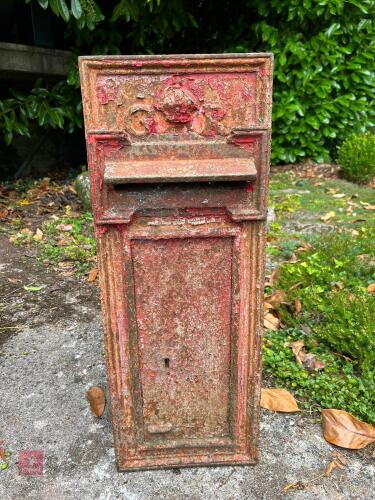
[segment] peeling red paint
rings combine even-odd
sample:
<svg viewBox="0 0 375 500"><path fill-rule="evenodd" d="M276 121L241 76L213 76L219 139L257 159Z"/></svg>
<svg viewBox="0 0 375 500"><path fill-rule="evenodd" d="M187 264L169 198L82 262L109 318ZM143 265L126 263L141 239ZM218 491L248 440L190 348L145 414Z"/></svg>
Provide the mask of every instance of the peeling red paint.
<svg viewBox="0 0 375 500"><path fill-rule="evenodd" d="M80 66L94 216L97 232L108 377L117 463L120 470L219 464L247 464L256 462L257 449L260 379L260 336L262 325L262 294L271 117L271 59L269 55L238 55L215 56L165 56L122 58L101 57L80 59Z"/></svg>
<svg viewBox="0 0 375 500"><path fill-rule="evenodd" d="M103 235L107 232L108 228L107 226L102 226L104 225L98 227L98 233L99 235Z"/></svg>

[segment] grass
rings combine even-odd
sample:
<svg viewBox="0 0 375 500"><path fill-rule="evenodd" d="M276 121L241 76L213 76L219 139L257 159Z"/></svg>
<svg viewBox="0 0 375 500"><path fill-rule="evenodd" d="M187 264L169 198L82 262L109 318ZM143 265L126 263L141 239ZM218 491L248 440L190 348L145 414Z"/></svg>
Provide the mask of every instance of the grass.
<svg viewBox="0 0 375 500"><path fill-rule="evenodd" d="M65 216L43 225L43 231L44 235L43 239L39 244L39 259L44 262L57 262L70 261L74 262L76 270L82 274L88 272L93 266L92 262L95 258L96 252L96 244L93 232L93 221L91 213L85 213L77 217L73 217Z"/></svg>
<svg viewBox="0 0 375 500"><path fill-rule="evenodd" d="M268 295L282 292L282 303L275 304L274 313L279 316L283 329L265 332L264 361L265 372L272 378L273 382L291 390L302 399L304 406L308 408L318 407L343 409L364 420L375 424L375 296L368 291L368 286L375 282L375 258L373 249L375 237L375 221L373 213L374 191L339 180L302 180L292 176L277 174L271 183L271 200L278 216L269 233L268 251L270 258L279 262L283 260L272 286L265 289ZM304 340L305 352L321 361L324 367L316 370L298 363L291 347L292 342ZM300 234L298 230L299 224L305 220L316 226L318 230ZM333 216L324 223L324 215L334 211Z"/></svg>

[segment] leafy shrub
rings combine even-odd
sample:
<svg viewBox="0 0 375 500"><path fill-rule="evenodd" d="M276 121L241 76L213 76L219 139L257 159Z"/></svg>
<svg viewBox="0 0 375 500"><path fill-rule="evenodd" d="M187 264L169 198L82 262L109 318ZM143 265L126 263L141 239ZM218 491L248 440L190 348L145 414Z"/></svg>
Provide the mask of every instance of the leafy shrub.
<svg viewBox="0 0 375 500"><path fill-rule="evenodd" d="M240 20L242 40L231 46L238 50L253 50L255 44L256 50L270 50L275 54L272 158L274 162L294 162L299 159L310 158L317 161L327 160L336 154L337 138L345 138L354 132L364 132L373 124L375 108L374 103L375 91L374 76L369 67L373 62L375 43L375 29L373 20L375 5L374 0L359 1L355 0L257 0L255 4L258 12L257 18L246 26L246 16Z"/></svg>
<svg viewBox="0 0 375 500"><path fill-rule="evenodd" d="M373 243L375 236L375 224L370 222L365 225L354 240L350 233L322 235L313 242L313 248L298 254L298 262L293 264L284 264L281 268L276 287L286 290L288 303L297 299L301 301L302 307L300 314L296 315L292 309L285 306L281 307L280 312L283 321L287 326L298 327L304 324L310 328L315 337L336 352L353 358L356 368L362 372L372 370L375 374L375 324L373 312L375 308L375 298L367 292L367 286L375 279L375 267L373 258Z"/></svg>
<svg viewBox="0 0 375 500"><path fill-rule="evenodd" d="M344 178L350 181L359 182L359 183L368 181L375 177L375 135L368 133L370 134L355 135L344 141L339 150L338 162L341 168L341 173Z"/></svg>
<svg viewBox="0 0 375 500"><path fill-rule="evenodd" d="M305 335L298 329L287 329L289 330L267 331L265 335L263 347L263 364L265 373L272 377L272 383L292 390L297 397L302 398L305 408L311 408L317 404L324 408L338 408L348 411L357 417L375 424L375 378L370 376L361 376L355 373L353 364L349 359L341 357L330 352L326 345L318 345L314 338ZM302 366L296 363L290 344L302 338L304 339L308 352L316 355L325 365L324 370L310 373Z"/></svg>
<svg viewBox="0 0 375 500"><path fill-rule="evenodd" d="M73 47L74 54L94 54L234 52L271 51L275 54L272 161L277 163L301 160L308 158L318 161L326 160L335 155L338 137L342 140L352 133L363 133L373 125L375 114L375 92L374 77L370 67L373 62L375 49L374 0L255 0L221 1L219 10L216 0L189 2L185 0L118 0L111 2L88 0L37 0L41 8L50 8L53 13L68 23L65 34L67 46ZM43 126L72 127L81 126L79 82L75 57L64 88L59 91L70 107L71 99L70 94L74 90L76 107L71 107L76 117L66 116L59 109L65 110L65 105L55 98L45 104L54 110L51 114L44 109L42 123L27 98L5 101L0 112L0 128L4 129L6 139L10 142L13 134L26 134L33 121ZM22 110L27 106L31 114Z"/></svg>
<svg viewBox="0 0 375 500"><path fill-rule="evenodd" d="M374 299L370 294L354 295L347 292L342 292L336 291L327 295L327 300L320 305L319 310L322 314L322 318L318 325L314 327L314 332L319 339L334 350L357 360L360 370L365 373L373 371L375 377L375 323L374 319L375 303Z"/></svg>

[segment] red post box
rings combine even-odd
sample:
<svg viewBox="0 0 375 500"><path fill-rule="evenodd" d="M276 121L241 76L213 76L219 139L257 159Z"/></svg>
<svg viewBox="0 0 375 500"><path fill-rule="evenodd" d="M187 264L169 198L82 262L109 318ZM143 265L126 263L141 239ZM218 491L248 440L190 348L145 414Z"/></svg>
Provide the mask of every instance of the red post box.
<svg viewBox="0 0 375 500"><path fill-rule="evenodd" d="M268 54L80 57L80 68L87 146L97 240L108 377L117 463L120 470L223 464L251 464L257 460L263 280L271 122L272 55Z"/></svg>

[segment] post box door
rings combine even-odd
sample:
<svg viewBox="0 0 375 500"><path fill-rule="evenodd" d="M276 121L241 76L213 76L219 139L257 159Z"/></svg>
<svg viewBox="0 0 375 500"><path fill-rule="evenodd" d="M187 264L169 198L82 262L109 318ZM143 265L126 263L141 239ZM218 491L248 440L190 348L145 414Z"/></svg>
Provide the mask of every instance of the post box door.
<svg viewBox="0 0 375 500"><path fill-rule="evenodd" d="M151 441L162 436L164 440L183 440L187 443L196 440L208 440L212 438L228 438L230 433L229 399L230 395L230 347L232 304L232 237L195 237L148 240L134 240L132 248L136 313L140 362L140 374L143 399L143 415L146 439Z"/></svg>

